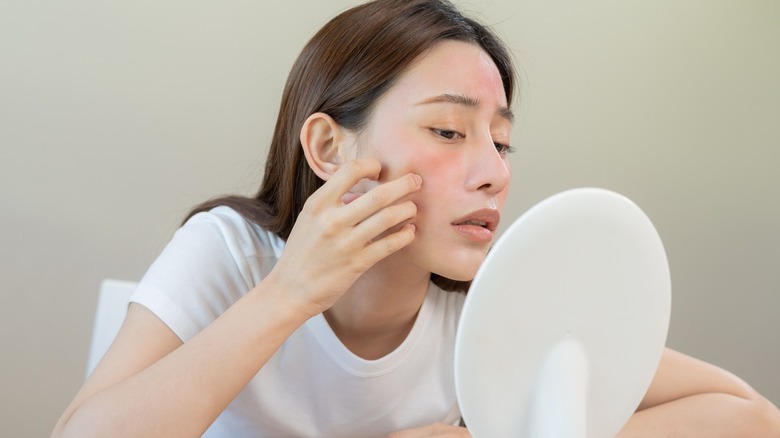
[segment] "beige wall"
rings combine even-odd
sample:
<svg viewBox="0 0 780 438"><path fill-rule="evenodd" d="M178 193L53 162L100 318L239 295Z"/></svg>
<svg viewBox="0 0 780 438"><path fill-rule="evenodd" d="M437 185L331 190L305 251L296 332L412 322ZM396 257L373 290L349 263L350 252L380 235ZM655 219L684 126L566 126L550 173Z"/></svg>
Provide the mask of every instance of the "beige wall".
<svg viewBox="0 0 780 438"><path fill-rule="evenodd" d="M322 23L351 2L290 2L268 6L262 2L148 1L131 2L7 0L0 3L0 286L1 293L0 436L45 436L82 381L98 285L103 277L137 280L173 232L188 207L206 197L226 192L250 193L257 184L284 77L302 44ZM471 0L459 4L495 26L512 46L522 70L523 98L513 143L520 150L512 157L515 176L508 215L511 219L545 196L576 186L603 186L633 197L655 222L667 247L673 275L674 303L670 345L733 370L776 402L780 402L780 350L778 346L780 296L780 179L777 175L780 151L780 2L708 0L625 2L606 0Z"/></svg>

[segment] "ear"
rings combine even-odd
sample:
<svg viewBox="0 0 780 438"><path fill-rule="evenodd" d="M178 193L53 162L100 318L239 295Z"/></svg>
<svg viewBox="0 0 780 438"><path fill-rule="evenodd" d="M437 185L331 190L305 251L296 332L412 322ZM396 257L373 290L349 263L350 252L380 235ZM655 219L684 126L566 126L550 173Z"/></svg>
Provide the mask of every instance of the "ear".
<svg viewBox="0 0 780 438"><path fill-rule="evenodd" d="M309 166L317 176L326 181L347 159L347 149L351 144L353 137L347 130L342 127L331 117L325 113L317 112L308 117L301 130L300 139L304 154Z"/></svg>

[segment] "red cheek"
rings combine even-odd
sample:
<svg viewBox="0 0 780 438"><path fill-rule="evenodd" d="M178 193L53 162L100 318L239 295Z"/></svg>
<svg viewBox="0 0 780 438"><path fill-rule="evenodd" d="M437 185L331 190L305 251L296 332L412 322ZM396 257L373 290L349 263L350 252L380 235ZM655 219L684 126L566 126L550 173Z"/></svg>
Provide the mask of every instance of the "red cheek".
<svg viewBox="0 0 780 438"><path fill-rule="evenodd" d="M380 174L380 181L389 181L400 177L408 173L415 173L419 175L423 178L422 188L425 189L427 178L431 183L433 178L439 175L449 167L445 161L431 153L426 153L415 148L408 148L411 150L400 150L389 160L383 162L383 168Z"/></svg>

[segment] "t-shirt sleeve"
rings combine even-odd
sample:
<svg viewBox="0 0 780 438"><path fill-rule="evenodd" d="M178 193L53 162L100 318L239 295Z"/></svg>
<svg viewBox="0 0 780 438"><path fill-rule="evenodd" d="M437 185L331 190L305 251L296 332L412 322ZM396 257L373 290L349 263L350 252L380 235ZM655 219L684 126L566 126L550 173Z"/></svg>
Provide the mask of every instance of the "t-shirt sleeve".
<svg viewBox="0 0 780 438"><path fill-rule="evenodd" d="M253 280L245 267L247 255L242 253L241 232L246 232L246 224L242 227L236 219L204 211L194 216L177 231L142 279L130 300L146 307L162 320L182 341L187 341L211 323L249 290L253 287Z"/></svg>

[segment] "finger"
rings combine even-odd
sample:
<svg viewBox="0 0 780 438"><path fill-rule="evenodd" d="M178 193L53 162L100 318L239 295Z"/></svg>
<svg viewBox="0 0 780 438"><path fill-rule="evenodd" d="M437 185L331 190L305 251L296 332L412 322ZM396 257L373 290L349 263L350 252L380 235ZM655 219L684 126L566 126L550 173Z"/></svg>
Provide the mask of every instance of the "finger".
<svg viewBox="0 0 780 438"><path fill-rule="evenodd" d="M370 190L356 199L352 200L349 204L349 210L354 219L356 224L371 216L382 209L396 202L400 199L418 190L421 186L422 182L422 178L418 175L411 173L394 180L380 185Z"/></svg>
<svg viewBox="0 0 780 438"><path fill-rule="evenodd" d="M360 193L349 192L345 194L344 194L341 199L342 203L346 205L350 203L361 196L363 195Z"/></svg>
<svg viewBox="0 0 780 438"><path fill-rule="evenodd" d="M406 224L398 230L372 242L365 248L361 255L366 267L372 266L379 261L405 247L414 240L415 232L415 226L412 224Z"/></svg>
<svg viewBox="0 0 780 438"><path fill-rule="evenodd" d="M354 236L357 242L369 242L375 239L382 234L405 221L416 217L417 207L412 201L406 201L401 203L387 207L377 212L354 227Z"/></svg>
<svg viewBox="0 0 780 438"><path fill-rule="evenodd" d="M343 164L322 187L322 191L332 196L328 197L340 201L343 196L362 179L367 179L376 180L381 170L381 165L378 160L370 158L362 158L349 161Z"/></svg>

